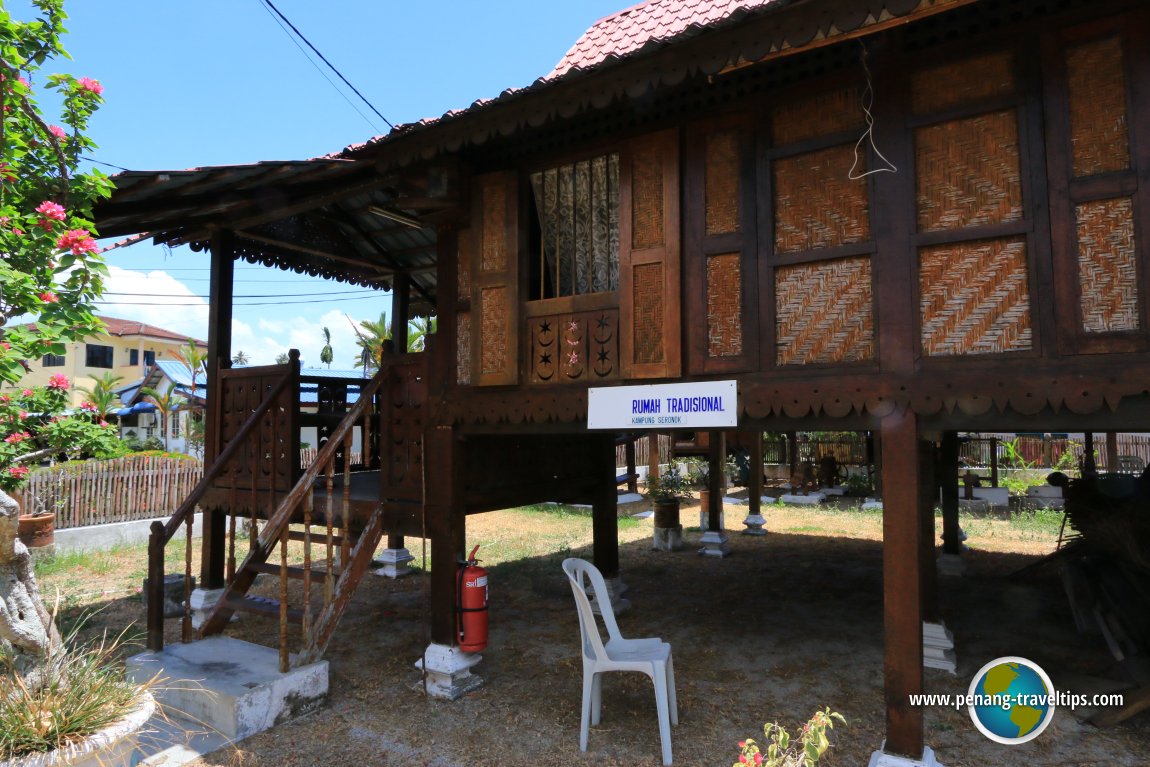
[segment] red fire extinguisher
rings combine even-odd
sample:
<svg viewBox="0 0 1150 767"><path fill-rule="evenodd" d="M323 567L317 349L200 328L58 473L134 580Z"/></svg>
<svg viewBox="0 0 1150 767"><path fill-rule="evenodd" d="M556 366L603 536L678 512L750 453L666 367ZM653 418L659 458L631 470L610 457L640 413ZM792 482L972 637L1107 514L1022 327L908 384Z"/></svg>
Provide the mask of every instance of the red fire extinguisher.
<svg viewBox="0 0 1150 767"><path fill-rule="evenodd" d="M476 544L466 561L460 563L458 574L459 588L457 629L460 649L467 652L479 652L486 648L488 636L488 600L487 571L479 566L475 556L479 546Z"/></svg>

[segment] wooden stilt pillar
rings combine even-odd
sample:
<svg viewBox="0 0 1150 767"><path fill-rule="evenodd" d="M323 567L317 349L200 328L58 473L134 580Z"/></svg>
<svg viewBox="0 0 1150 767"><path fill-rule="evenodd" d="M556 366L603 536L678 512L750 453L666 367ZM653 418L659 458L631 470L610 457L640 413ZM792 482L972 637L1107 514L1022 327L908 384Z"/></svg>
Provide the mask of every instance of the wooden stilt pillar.
<svg viewBox="0 0 1150 767"><path fill-rule="evenodd" d="M990 458L991 464L991 486L997 488L999 485L999 468L998 449L999 441L997 437L991 437L991 444Z"/></svg>
<svg viewBox="0 0 1150 767"><path fill-rule="evenodd" d="M400 354L406 353L408 345L408 330L410 298L410 276L401 273L394 276L392 288L392 302L391 335L395 350ZM404 535L389 533L387 537L387 547L381 554L381 558L384 563L382 574L394 578L401 577L411 572L406 564L415 558L405 548Z"/></svg>
<svg viewBox="0 0 1150 767"><path fill-rule="evenodd" d="M425 691L433 697L454 699L481 685L483 681L470 673L470 669L482 660L481 655L461 651L458 646L457 620L458 564L464 557L466 518L464 509L461 474L462 446L453 428L449 426L433 426L424 433L425 459L424 463L425 511L428 533L431 540L432 568L430 579L431 623L431 644L415 664L425 672Z"/></svg>
<svg viewBox="0 0 1150 767"><path fill-rule="evenodd" d="M651 432L648 436L648 482L660 476L659 439L659 434L655 432Z"/></svg>
<svg viewBox="0 0 1150 767"><path fill-rule="evenodd" d="M748 488L749 496L749 505L748 514L744 522L746 528L742 533L748 535L763 535L767 532L764 528L765 520L761 513L761 502L763 490L763 433L756 430L750 447Z"/></svg>
<svg viewBox="0 0 1150 767"><path fill-rule="evenodd" d="M234 281L234 241L231 231L221 231L214 236L210 244L211 251L207 375L207 409L205 427L205 466L211 466L222 447L220 443L220 429L222 418L222 405L218 369L230 367L231 354ZM224 587L226 548L226 511L219 507L208 509L203 518L199 592L216 591Z"/></svg>
<svg viewBox="0 0 1150 767"><path fill-rule="evenodd" d="M938 488L935 471L935 443L928 440L920 440L918 447L919 471L919 499L920 521L922 526L919 561L923 620L929 623L937 623L940 619L937 580L937 571L935 565L935 508L938 501Z"/></svg>
<svg viewBox="0 0 1150 767"><path fill-rule="evenodd" d="M880 431L872 431L870 434L870 442L873 456L874 476L873 475L875 497L880 499L884 497L883 492L884 483L882 435Z"/></svg>
<svg viewBox="0 0 1150 767"><path fill-rule="evenodd" d="M943 524L943 554L959 555L961 551L961 535L959 527L959 469L958 465L959 451L958 432L948 431L943 433L940 450L939 471L939 482L941 489Z"/></svg>
<svg viewBox="0 0 1150 767"><path fill-rule="evenodd" d="M703 555L721 558L730 553L729 540L724 531L723 512L723 498L725 490L725 472L726 444L725 433L721 431L710 431L708 435L708 501L706 529L701 538L703 546L698 552Z"/></svg>
<svg viewBox="0 0 1150 767"><path fill-rule="evenodd" d="M1093 477L1097 475L1097 466L1095 458L1094 436L1093 432L1088 431L1084 433L1083 457L1081 471L1082 477Z"/></svg>
<svg viewBox="0 0 1150 767"><path fill-rule="evenodd" d="M593 553L594 564L604 577L612 607L616 613L630 608L630 602L621 596L627 590L619 575L618 500L615 472L615 444L612 436L601 436L602 444L595 449L598 457L595 475L596 479L595 491L592 499ZM599 605L593 601L593 610L598 611Z"/></svg>
<svg viewBox="0 0 1150 767"><path fill-rule="evenodd" d="M1117 433L1109 430L1105 435L1106 458L1105 467L1107 472L1117 472L1119 467L1118 454Z"/></svg>
<svg viewBox="0 0 1150 767"><path fill-rule="evenodd" d="M637 493L638 489L637 485L635 441L629 434L625 446L625 455L627 478L627 491L630 493Z"/></svg>
<svg viewBox="0 0 1150 767"><path fill-rule="evenodd" d="M797 437L797 432L790 431L785 433L787 448L787 460L789 465L788 478L793 477L797 470L799 460L798 456Z"/></svg>
<svg viewBox="0 0 1150 767"><path fill-rule="evenodd" d="M923 709L910 706L909 695L923 692L923 641L922 608L920 490L918 439L915 414L908 409L905 413L893 413L883 418L881 432L881 453L884 493L883 536L884 650L886 718L886 753L918 758L924 753Z"/></svg>

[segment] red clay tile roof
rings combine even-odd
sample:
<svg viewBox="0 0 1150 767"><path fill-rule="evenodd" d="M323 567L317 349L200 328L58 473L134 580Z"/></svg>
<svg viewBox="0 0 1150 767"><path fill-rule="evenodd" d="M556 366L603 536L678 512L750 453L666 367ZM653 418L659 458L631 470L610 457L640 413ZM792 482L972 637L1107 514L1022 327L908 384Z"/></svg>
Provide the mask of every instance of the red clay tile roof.
<svg viewBox="0 0 1150 767"><path fill-rule="evenodd" d="M653 42L666 42L689 31L698 31L714 25L740 11L748 11L776 3L781 0L648 0L596 22L574 45L545 79L559 78L572 69L588 69L598 65L610 56L623 57Z"/></svg>
<svg viewBox="0 0 1150 767"><path fill-rule="evenodd" d="M108 335L115 336L124 336L141 335L181 342L189 340L187 336L154 326L140 322L105 316L100 317L106 326ZM203 341L196 340L197 345L206 346Z"/></svg>

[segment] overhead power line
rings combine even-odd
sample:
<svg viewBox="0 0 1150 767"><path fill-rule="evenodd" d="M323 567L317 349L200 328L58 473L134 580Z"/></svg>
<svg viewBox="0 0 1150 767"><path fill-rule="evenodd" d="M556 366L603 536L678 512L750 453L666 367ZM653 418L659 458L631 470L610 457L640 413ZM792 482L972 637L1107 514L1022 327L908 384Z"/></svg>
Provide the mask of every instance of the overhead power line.
<svg viewBox="0 0 1150 767"><path fill-rule="evenodd" d="M379 294L378 290L372 289L363 290L311 292L307 293L275 294L257 294L235 295L232 298L286 298L328 296L349 296L371 294ZM183 293L177 294L105 291L102 295L119 296L168 298L210 298L209 294L191 294Z"/></svg>
<svg viewBox="0 0 1150 767"><path fill-rule="evenodd" d="M367 296L360 296L333 298L310 299L298 301L288 300L257 302L234 303L235 307L262 306L270 306L323 303L334 303L344 301L366 300L379 299L380 295L369 295ZM205 307L208 305L202 302L192 303L182 303L166 301L146 302L107 300L98 300L91 303L107 305L136 306L187 307ZM185 299L190 296L180 296Z"/></svg>
<svg viewBox="0 0 1150 767"><path fill-rule="evenodd" d="M264 6L281 19L301 41L307 45L340 80L382 120L389 128L394 129L394 125L339 71L299 30L270 0L261 0Z"/></svg>

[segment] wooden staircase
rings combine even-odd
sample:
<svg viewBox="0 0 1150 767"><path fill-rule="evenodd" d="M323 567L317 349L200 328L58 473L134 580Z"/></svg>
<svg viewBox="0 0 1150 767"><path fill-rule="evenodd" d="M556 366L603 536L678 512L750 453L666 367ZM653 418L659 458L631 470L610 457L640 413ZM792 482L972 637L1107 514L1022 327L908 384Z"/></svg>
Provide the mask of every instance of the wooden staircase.
<svg viewBox="0 0 1150 767"><path fill-rule="evenodd" d="M386 365L369 381L365 381L355 402L332 432L314 460L285 494L284 490L262 496L265 513L247 512L251 528L250 545L239 566L236 562L237 505L229 507L224 591L199 629L201 636L219 634L236 612L279 620L278 639L281 671L320 659L367 569L384 532L384 505L372 491L372 501L352 500L351 453L355 428L360 429L364 462L370 464L375 401L390 376ZM162 593L154 586L163 582L164 547L182 526L187 530L185 575L191 580L191 520L197 504L212 489L212 481L228 471L227 462L245 461L254 452L261 455L279 454L283 427L271 423L285 408L285 396L298 380L298 363L293 360L282 381L263 386L266 393L222 451L201 482L168 523L153 524L149 555L148 647L156 651L163 647ZM252 592L259 576L279 579L277 597L258 596ZM185 590L183 640L191 640L190 588ZM300 650L289 653L289 627L293 625L299 627Z"/></svg>

